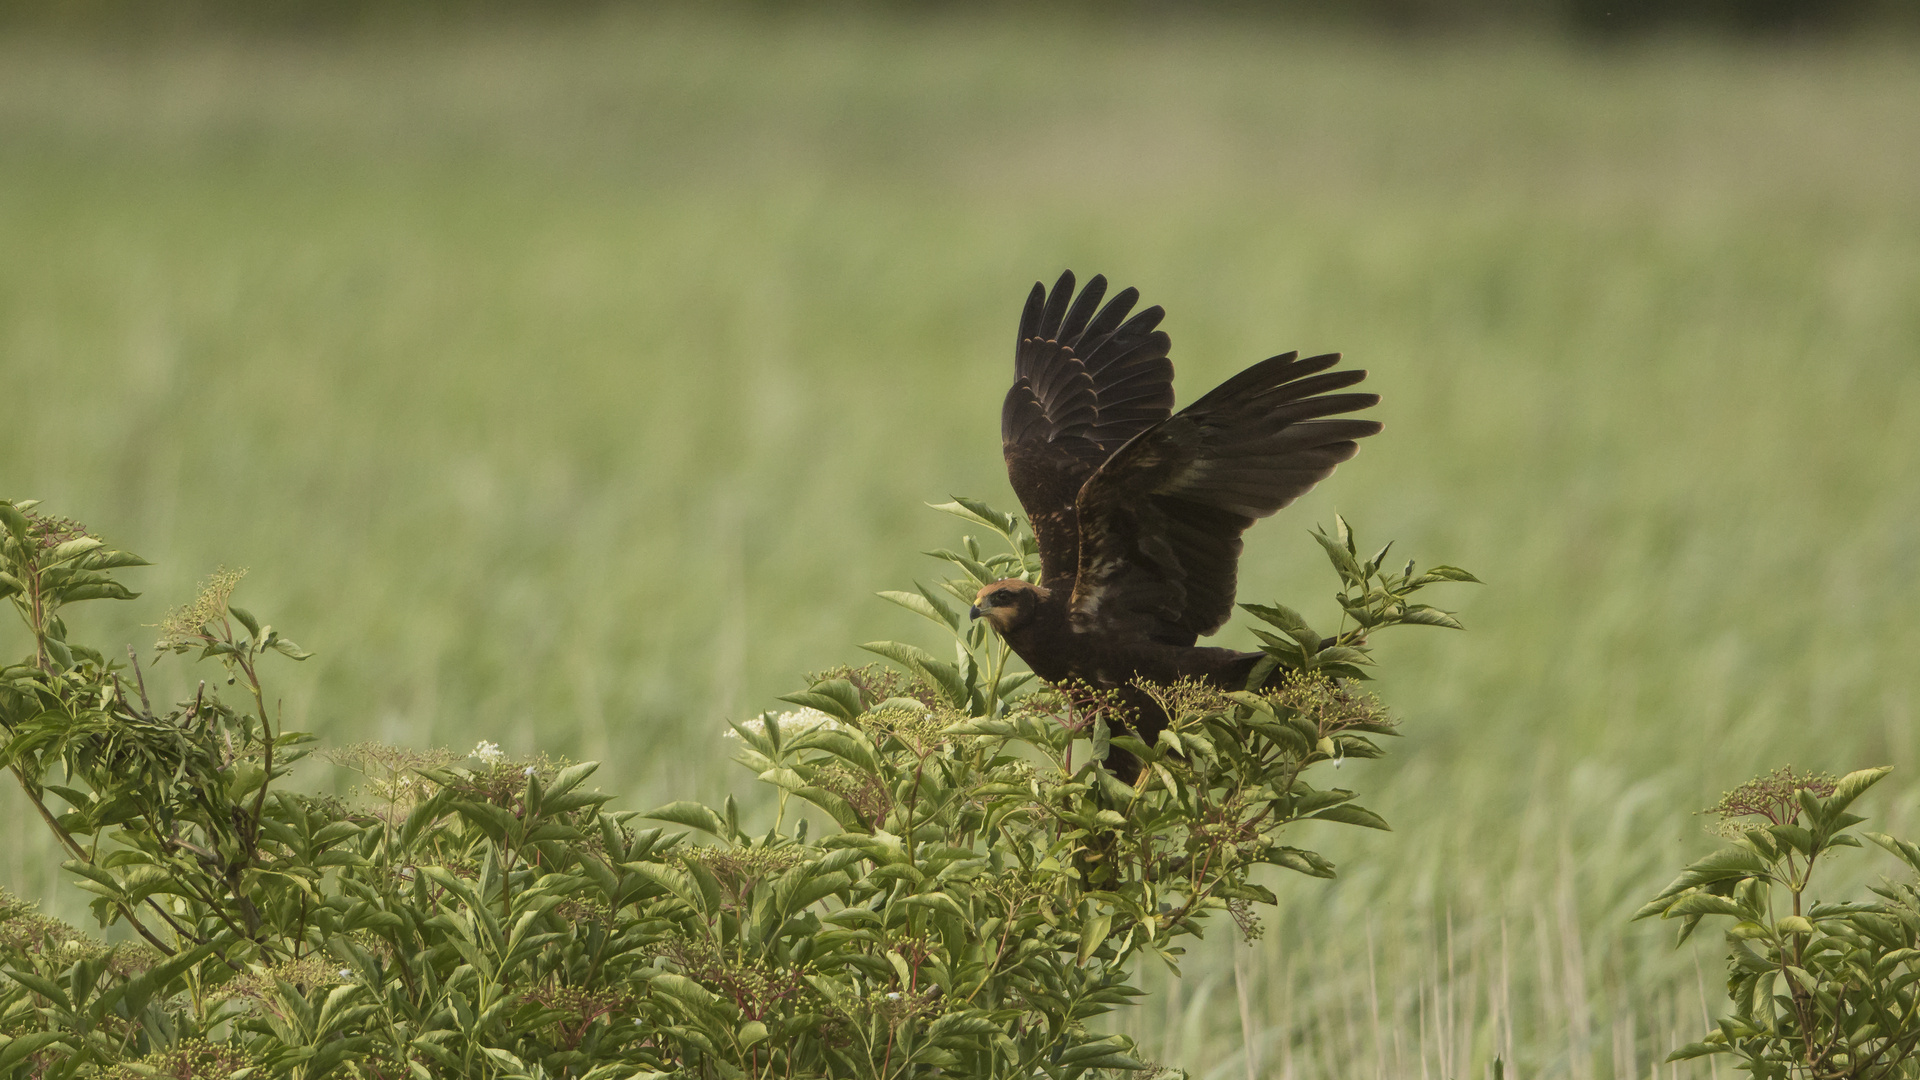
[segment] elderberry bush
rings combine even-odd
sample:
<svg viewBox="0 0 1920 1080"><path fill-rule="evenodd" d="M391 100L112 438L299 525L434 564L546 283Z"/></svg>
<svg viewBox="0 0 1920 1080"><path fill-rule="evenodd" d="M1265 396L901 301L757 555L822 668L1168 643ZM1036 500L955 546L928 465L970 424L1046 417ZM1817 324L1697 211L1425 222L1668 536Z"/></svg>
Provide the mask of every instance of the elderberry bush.
<svg viewBox="0 0 1920 1080"><path fill-rule="evenodd" d="M981 582L1032 573L1033 545L1016 520L972 501L943 507L1000 536L1008 550L986 556L972 537L941 557L962 574L943 586L890 595L951 632L953 660L898 642L869 645L889 663L825 672L789 700L797 709L734 725L738 761L778 793L770 821L744 822L734 799L622 811L589 784L597 764L512 759L485 742L468 754L360 745L322 755L362 776L351 800L289 791L288 770L317 747L312 735L284 730L266 687L266 662L308 654L233 600L240 575L223 571L162 623L158 657L186 654L222 670L171 704L155 704L145 660L122 662L70 637L62 609L90 599L134 600L117 573L143 561L26 502L0 502L0 589L31 635L31 653L0 671L0 756L69 857L64 866L102 928L124 928L111 946L0 896L0 1075L369 1078L1079 1077L1159 1071L1096 1020L1142 993L1129 980L1140 962L1179 964L1184 942L1218 914L1256 934L1266 866L1331 878L1333 863L1292 840L1306 820L1386 828L1345 789L1315 785L1328 763L1377 756L1395 723L1365 686L1371 634L1393 624L1458 625L1410 596L1463 570L1385 570L1385 551L1363 560L1344 522L1320 539L1341 580L1342 626L1328 638L1282 606L1256 606L1270 658L1243 692L1188 685L1150 687L1172 720L1151 744L1131 736L1109 695L1078 686L1039 686L954 608ZM1115 746L1145 763L1130 785L1101 764Z"/></svg>

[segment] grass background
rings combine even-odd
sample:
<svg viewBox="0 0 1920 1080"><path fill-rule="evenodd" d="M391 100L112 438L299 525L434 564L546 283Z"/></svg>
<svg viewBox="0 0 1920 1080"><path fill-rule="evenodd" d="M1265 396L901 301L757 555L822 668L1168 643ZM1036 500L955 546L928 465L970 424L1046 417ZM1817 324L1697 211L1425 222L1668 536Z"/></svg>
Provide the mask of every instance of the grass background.
<svg viewBox="0 0 1920 1080"><path fill-rule="evenodd" d="M277 674L290 723L326 737L597 757L629 806L749 791L718 733L875 637L926 640L913 617L870 596L937 571L917 550L953 542L953 522L920 506L960 492L1010 506L995 437L1017 307L1033 278L1103 272L1168 308L1182 401L1272 351L1340 349L1371 372L1388 430L1322 489L1249 535L1241 595L1328 615L1334 583L1305 530L1339 510L1368 538L1477 571L1489 584L1452 595L1471 631L1382 637L1383 693L1407 722L1392 759L1349 767L1397 832L1309 836L1344 868L1341 883L1290 881L1252 948L1216 937L1118 1025L1199 1077L1483 1077L1500 1054L1514 1077L1715 1076L1708 1066L1658 1064L1717 1001L1715 943L1674 952L1668 930L1625 919L1709 839L1691 812L1759 770L1897 766L1864 807L1882 826L1915 824L1920 552L1920 68L1905 47L1656 41L1600 51L1501 36L1396 40L1228 21L1175 25L1034 19L654 14L307 38L178 34L105 42L20 32L0 44L0 494L38 498L159 564L133 574L145 597L76 613L82 638L137 642L219 562L252 569L239 599L319 655ZM0 880L57 908L52 851L7 791ZM196 673L162 666L177 693ZM1892 870L1864 853L1857 877Z"/></svg>

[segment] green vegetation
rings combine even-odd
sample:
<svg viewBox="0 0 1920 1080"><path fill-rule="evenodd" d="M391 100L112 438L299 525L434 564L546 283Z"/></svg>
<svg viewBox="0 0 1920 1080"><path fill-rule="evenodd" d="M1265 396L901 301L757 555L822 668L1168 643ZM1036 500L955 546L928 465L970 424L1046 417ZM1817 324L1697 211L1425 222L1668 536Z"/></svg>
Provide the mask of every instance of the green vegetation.
<svg viewBox="0 0 1920 1080"><path fill-rule="evenodd" d="M1734 843L1694 863L1636 916L1683 919L1683 941L1708 914L1736 920L1726 933L1731 1010L1703 1040L1678 1049L1673 1056L1682 1060L1711 1054L1733 1054L1754 1080L1792 1076L1870 1078L1911 1076L1920 1042L1920 917L1920 888L1910 882L1873 887L1877 900L1815 903L1811 890L1816 864L1839 848L1862 846L1849 830L1866 819L1847 810L1851 803L1890 772L1882 766L1841 777L1797 775L1784 768L1735 788L1711 808ZM1920 872L1920 847L1883 833L1867 833L1869 838Z"/></svg>
<svg viewBox="0 0 1920 1080"><path fill-rule="evenodd" d="M1133 1041L1088 1025L1139 995L1129 970L1151 955L1172 970L1209 917L1226 911L1249 941L1274 893L1251 879L1263 866L1331 879L1331 862L1287 841L1308 821L1387 828L1351 791L1308 781L1349 759L1377 758L1394 725L1365 682L1372 634L1395 625L1456 625L1449 614L1410 599L1429 584L1474 580L1455 567L1394 572L1361 555L1345 523L1321 542L1343 584L1340 603L1355 625L1328 641L1288 608L1248 606L1282 630L1244 690L1145 684L1168 718L1151 742L1128 730L1111 694L1076 685L1034 688L1031 673L1007 670L1010 649L931 590L895 597L953 635L955 662L896 641L867 645L899 666L836 669L787 699L804 709L735 725L739 762L780 793L771 827L757 837L730 795L720 809L682 799L639 815L582 786L599 764L513 761L484 741L466 758L368 744L333 756L371 781L353 801L289 792L283 782L314 741L269 707L262 659L311 656L231 598L243 574L223 569L162 622L157 650L217 661L240 700L232 705L203 681L172 709L156 710L137 651L121 666L73 637L65 609L90 599L136 600L114 572L146 562L34 504L0 501L0 590L33 644L26 658L0 669L0 757L60 846L99 926L128 928L141 939L109 946L0 893L0 1070L45 1078L107 1076L646 1080L661 1077L1077 1077L1167 1071L1139 1061ZM988 557L970 535L943 590L963 604L989 582L1039 575L1038 545L1010 517L969 499L942 508L999 534L1008 550ZM1129 784L1104 768L1110 747L1134 755L1143 775ZM635 824L642 817L696 828L718 844Z"/></svg>
<svg viewBox="0 0 1920 1080"><path fill-rule="evenodd" d="M1718 951L1629 918L1681 866L1717 845L1689 814L1781 762L1834 773L1891 763L1864 812L1910 836L1917 766L1913 558L1920 549L1920 368L1919 77L1903 52L1661 46L1598 55L1506 39L1391 44L1266 30L799 19L770 24L686 18L437 33L431 40L0 42L0 491L43 498L159 564L125 574L144 599L75 616L86 640L137 643L220 562L249 566L252 607L275 612L317 656L282 676L286 723L337 746L365 740L599 759L625 807L722 798L732 774L723 723L766 709L798 673L864 661L848 643L925 634L919 620L868 595L907 587L951 530L919 504L944 492L1001 492L995 423L1019 297L1063 266L1106 274L1168 307L1183 400L1272 351L1340 349L1371 371L1388 429L1316 494L1249 534L1241 599L1280 599L1323 627L1339 614L1303 532L1334 513L1487 578L1461 600L1470 638L1389 641L1382 691L1407 722L1393 759L1350 763L1396 831L1311 839L1344 867L1338 883L1269 880L1282 905L1251 949L1218 934L1115 1023L1153 1058L1231 1074L1479 1077L1499 1053L1513 1076L1637 1077L1724 1012ZM50 903L57 854L10 792L0 868L13 891Z"/></svg>

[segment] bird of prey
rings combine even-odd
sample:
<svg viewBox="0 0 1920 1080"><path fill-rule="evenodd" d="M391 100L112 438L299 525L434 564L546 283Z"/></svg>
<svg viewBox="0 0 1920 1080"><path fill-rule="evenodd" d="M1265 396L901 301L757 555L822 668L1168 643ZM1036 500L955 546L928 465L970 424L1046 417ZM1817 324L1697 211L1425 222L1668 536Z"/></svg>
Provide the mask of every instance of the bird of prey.
<svg viewBox="0 0 1920 1080"><path fill-rule="evenodd" d="M1002 408L1003 452L1012 486L1031 523L1042 563L1039 583L1010 578L980 589L973 608L1042 679L1116 691L1138 735L1151 744L1167 719L1136 682L1167 684L1189 677L1227 689L1243 689L1261 653L1197 646L1196 639L1220 629L1232 612L1242 531L1297 499L1357 452L1357 440L1380 431L1380 423L1342 415L1377 405L1376 394L1339 392L1364 380L1363 370L1333 370L1338 353L1302 358L1292 351L1254 364L1174 414L1169 335L1157 329L1165 314L1157 305L1130 316L1139 294L1127 287L1102 305L1107 282L1097 275L1076 295L1070 270L1049 291L1036 282L1020 319L1013 383ZM1139 762L1116 750L1107 766L1124 779L1134 779Z"/></svg>

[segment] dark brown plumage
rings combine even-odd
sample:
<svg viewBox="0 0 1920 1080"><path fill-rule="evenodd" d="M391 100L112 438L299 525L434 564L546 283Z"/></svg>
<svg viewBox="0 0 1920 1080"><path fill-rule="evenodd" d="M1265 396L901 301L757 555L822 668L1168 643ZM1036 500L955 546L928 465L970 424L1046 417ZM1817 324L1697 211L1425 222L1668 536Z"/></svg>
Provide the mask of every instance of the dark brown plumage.
<svg viewBox="0 0 1920 1080"><path fill-rule="evenodd" d="M1166 720L1147 696L1128 688L1136 679L1167 684L1189 676L1228 689L1242 689L1261 654L1195 646L1196 639L1220 629L1232 612L1242 531L1306 493L1358 450L1356 440L1380 431L1380 423L1341 416L1377 404L1377 395L1339 392L1365 379L1364 370L1331 371L1339 354L1302 358L1291 352L1256 363L1174 414L1169 336L1156 328L1165 314L1157 305L1129 317L1139 293L1128 287L1102 306L1107 282L1096 275L1076 297L1074 275L1067 271L1049 292L1036 282L1020 320L1014 384L1002 405L1003 451L1012 485L1033 526L1043 567L1039 584L1011 579L982 588L974 608L1042 679L1118 690L1142 737L1150 743ZM1108 766L1129 779L1138 771L1137 761L1115 752Z"/></svg>

